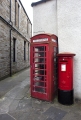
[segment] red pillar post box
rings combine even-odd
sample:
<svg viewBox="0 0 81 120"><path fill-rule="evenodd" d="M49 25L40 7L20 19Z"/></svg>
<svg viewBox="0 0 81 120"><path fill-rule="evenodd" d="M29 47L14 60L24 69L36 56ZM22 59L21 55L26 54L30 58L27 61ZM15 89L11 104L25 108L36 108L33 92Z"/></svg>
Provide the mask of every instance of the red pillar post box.
<svg viewBox="0 0 81 120"><path fill-rule="evenodd" d="M52 34L39 34L37 35L36 35L31 38L30 51L30 66L31 64L30 73L30 82L31 92L31 96L36 98L44 100L51 101L53 100L55 91L54 82L56 80L55 75L56 77L56 71L57 67L55 66L54 67L54 63L56 65L57 57L56 59L57 52L58 54L58 49L57 36L56 36Z"/></svg>
<svg viewBox="0 0 81 120"><path fill-rule="evenodd" d="M58 101L62 104L64 104L68 105L73 104L73 56L75 56L75 54L71 53L61 53L57 55L58 57Z"/></svg>

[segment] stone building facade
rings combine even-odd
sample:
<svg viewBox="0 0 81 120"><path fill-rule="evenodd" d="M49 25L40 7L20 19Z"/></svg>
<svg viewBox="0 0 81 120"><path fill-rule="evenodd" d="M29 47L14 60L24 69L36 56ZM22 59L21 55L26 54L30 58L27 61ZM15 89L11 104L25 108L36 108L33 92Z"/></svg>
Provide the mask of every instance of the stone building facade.
<svg viewBox="0 0 81 120"><path fill-rule="evenodd" d="M28 67L29 65L29 52L30 42L30 38L32 35L32 24L22 4L20 0L0 0L0 80L7 76L12 75L12 74L17 72Z"/></svg>
<svg viewBox="0 0 81 120"><path fill-rule="evenodd" d="M81 13L80 15L81 9L81 0L48 0L42 0L34 3L32 3L33 11L33 34L35 35L41 33L39 32L46 33L50 33L54 34L58 36L59 49L59 53L64 52L71 52L76 54L76 56L74 58L74 69L73 73L74 80L73 78L74 93L74 97L81 100L81 57L80 53L81 49Z"/></svg>

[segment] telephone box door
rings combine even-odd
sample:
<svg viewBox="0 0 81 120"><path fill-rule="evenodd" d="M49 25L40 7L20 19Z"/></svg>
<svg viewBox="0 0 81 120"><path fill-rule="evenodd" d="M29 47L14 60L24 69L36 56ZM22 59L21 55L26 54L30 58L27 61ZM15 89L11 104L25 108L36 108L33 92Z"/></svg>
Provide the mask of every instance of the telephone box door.
<svg viewBox="0 0 81 120"><path fill-rule="evenodd" d="M72 57L64 58L66 57L62 58L59 58L59 77L58 88L62 90L72 90L73 88L73 80L72 82L73 78L72 76L74 75L72 75L73 71L72 69L73 67Z"/></svg>
<svg viewBox="0 0 81 120"><path fill-rule="evenodd" d="M48 65L47 67L48 60L47 62L48 55L48 51L47 53L48 49L48 47L45 43L44 45L37 45L31 46L31 53L30 51L31 55L31 60L30 58L31 66L31 96L37 98L45 100L48 100L48 92L47 88L48 84L48 77L47 75L48 73L47 69Z"/></svg>
<svg viewBox="0 0 81 120"><path fill-rule="evenodd" d="M69 84L68 86L69 82L69 78L70 79L68 67L68 62L62 63L64 62L60 62L59 65L59 76L61 76L60 79L59 84L59 88L64 90L68 90Z"/></svg>

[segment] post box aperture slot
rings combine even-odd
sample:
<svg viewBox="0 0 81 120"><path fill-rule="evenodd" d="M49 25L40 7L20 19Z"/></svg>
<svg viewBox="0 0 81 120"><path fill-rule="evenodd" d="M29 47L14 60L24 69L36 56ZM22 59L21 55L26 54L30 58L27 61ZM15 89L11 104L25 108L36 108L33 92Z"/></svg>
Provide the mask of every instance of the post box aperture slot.
<svg viewBox="0 0 81 120"><path fill-rule="evenodd" d="M69 62L66 60L61 60L58 62Z"/></svg>

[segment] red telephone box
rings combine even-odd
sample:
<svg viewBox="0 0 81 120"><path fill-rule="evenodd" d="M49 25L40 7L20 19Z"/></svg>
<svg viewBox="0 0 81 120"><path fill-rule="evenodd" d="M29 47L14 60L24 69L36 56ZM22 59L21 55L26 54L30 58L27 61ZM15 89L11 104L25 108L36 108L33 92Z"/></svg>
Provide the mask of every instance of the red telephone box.
<svg viewBox="0 0 81 120"><path fill-rule="evenodd" d="M60 103L69 105L73 103L73 56L75 56L75 54L71 53L61 53L57 55L58 57L58 100Z"/></svg>
<svg viewBox="0 0 81 120"><path fill-rule="evenodd" d="M50 34L39 34L37 35L36 35L31 38L30 51L30 64L31 66L30 70L31 78L30 77L31 81L31 96L39 99L50 101L52 101L54 97L55 88L54 87L54 82L56 78L56 70L57 70L56 66L54 67L54 62L55 64L56 65L56 61L57 61L56 55L58 52L58 47L57 49L58 45L57 36Z"/></svg>

